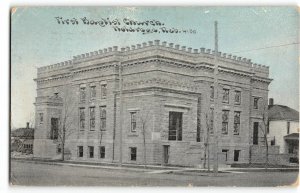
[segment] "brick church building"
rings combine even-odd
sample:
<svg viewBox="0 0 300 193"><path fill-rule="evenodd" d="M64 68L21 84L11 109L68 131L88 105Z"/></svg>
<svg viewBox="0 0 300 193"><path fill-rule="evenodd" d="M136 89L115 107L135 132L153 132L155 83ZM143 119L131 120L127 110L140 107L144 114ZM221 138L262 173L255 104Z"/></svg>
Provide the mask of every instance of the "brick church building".
<svg viewBox="0 0 300 193"><path fill-rule="evenodd" d="M262 115L268 100L269 68L263 65L253 64L250 59L243 58L223 53L218 53L219 72L218 76L219 80L218 93L213 93L214 71L214 54L212 50L203 48L195 49L156 40L119 49L115 46L75 56L71 60L39 68L35 80L37 84L36 111L36 125L34 141L34 156L44 158L59 158L62 146L60 141L62 124L65 129L65 152L71 160L94 162L119 162L121 157L122 163L149 164L164 164L194 166L203 164L209 148L211 160L213 156L212 148L213 140L213 125L217 124L219 162L227 164L236 163L248 163L250 146L260 140L259 131L253 129L262 121ZM214 110L218 111L218 121L214 123L213 115ZM218 107L214 107L214 94L218 95Z"/></svg>

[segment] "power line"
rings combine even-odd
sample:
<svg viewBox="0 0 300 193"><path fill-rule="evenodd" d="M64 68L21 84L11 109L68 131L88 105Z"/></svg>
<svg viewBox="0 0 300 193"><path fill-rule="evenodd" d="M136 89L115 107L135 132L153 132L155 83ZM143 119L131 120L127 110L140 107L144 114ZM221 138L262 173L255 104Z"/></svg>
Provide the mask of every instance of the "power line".
<svg viewBox="0 0 300 193"><path fill-rule="evenodd" d="M291 43L285 44L277 45L265 47L255 49L245 50L233 52L231 53L236 53L249 52L259 50L267 49L279 47L287 46L292 45L296 45L300 43L298 42L293 42L295 43Z"/></svg>

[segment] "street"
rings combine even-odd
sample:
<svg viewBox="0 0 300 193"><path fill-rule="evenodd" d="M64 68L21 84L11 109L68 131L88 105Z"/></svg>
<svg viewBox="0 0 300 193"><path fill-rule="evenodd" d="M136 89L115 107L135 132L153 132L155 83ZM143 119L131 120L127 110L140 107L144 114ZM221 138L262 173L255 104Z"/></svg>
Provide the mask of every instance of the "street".
<svg viewBox="0 0 300 193"><path fill-rule="evenodd" d="M116 167L112 168L90 167L78 166L70 164L61 165L42 163L36 163L32 162L11 160L11 181L12 185L46 186L61 186L65 185L70 186L248 186L279 186L290 185L296 182L298 172L293 171L279 172L275 171L271 172L245 172L219 173L217 177L210 173L200 172L177 172L149 169L138 169L134 168L130 169Z"/></svg>

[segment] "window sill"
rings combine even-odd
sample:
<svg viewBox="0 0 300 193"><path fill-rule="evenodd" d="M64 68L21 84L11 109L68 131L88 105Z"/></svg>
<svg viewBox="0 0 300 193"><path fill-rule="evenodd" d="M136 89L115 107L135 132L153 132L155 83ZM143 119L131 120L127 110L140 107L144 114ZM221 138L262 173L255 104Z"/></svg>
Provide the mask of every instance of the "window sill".
<svg viewBox="0 0 300 193"><path fill-rule="evenodd" d="M187 143L187 141L179 140L167 140L168 142L173 143ZM197 143L201 143L199 142L194 142ZM189 143L189 142L188 141L188 143Z"/></svg>
<svg viewBox="0 0 300 193"><path fill-rule="evenodd" d="M136 133L131 133L126 136L130 137L136 137L140 136Z"/></svg>

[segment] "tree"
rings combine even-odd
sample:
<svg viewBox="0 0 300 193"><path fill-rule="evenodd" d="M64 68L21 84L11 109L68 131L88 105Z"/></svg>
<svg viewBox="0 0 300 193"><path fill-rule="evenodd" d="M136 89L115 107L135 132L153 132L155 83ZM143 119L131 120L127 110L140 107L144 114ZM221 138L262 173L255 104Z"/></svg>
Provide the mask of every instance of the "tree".
<svg viewBox="0 0 300 193"><path fill-rule="evenodd" d="M206 168L206 159L207 161L207 168L209 172L210 170L210 157L209 144L210 132L212 128L211 129L210 120L208 115L206 112L205 116L206 120L206 132L207 130L206 136L206 140L204 144L205 146L204 164L204 168Z"/></svg>
<svg viewBox="0 0 300 193"><path fill-rule="evenodd" d="M62 97L64 98L62 98L58 96L58 93L55 94L56 99L61 100L62 102L62 109L60 117L58 120L58 126L57 135L57 139L61 149L61 160L64 161L65 159L65 147L66 139L76 130L72 129L72 124L74 121L74 116L72 116L72 113L74 109L74 104L73 106L71 102L73 101L72 99L74 94L70 93L70 89L66 87L64 87L64 94Z"/></svg>
<svg viewBox="0 0 300 193"><path fill-rule="evenodd" d="M147 163L146 158L146 128L149 116L149 111L147 110L145 110L141 112L139 116L140 121L141 125L141 130L143 138L143 147L144 155L143 153L144 157L144 166L145 168Z"/></svg>
<svg viewBox="0 0 300 193"><path fill-rule="evenodd" d="M263 140L265 144L266 149L265 154L265 168L267 171L269 160L269 149L268 136L268 106L264 101L263 103L263 107L261 113L262 118L262 122L259 125L260 130L262 134Z"/></svg>

